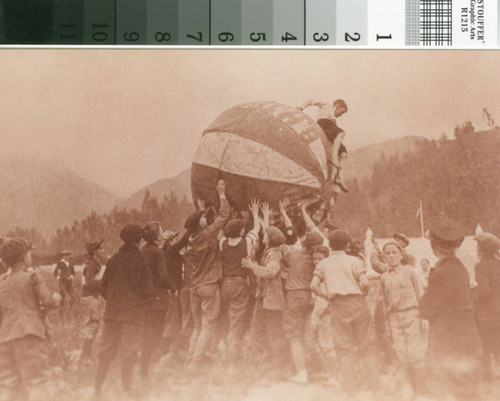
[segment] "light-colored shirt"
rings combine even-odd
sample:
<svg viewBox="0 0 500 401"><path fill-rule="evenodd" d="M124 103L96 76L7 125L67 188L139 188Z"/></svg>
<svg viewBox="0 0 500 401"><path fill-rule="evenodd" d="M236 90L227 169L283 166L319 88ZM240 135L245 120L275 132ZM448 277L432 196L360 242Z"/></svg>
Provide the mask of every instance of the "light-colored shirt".
<svg viewBox="0 0 500 401"><path fill-rule="evenodd" d="M318 277L320 281L325 283L327 296L331 298L337 295L362 295L363 292L360 286L360 278L366 271L363 262L358 258L348 255L343 251L332 251L332 255L318 263L313 274Z"/></svg>
<svg viewBox="0 0 500 401"><path fill-rule="evenodd" d="M326 103L321 101L313 100L308 100L301 105L301 109L303 110L309 107L314 106L318 108L317 111L316 116L316 120L323 119L335 120L335 109L332 103Z"/></svg>
<svg viewBox="0 0 500 401"><path fill-rule="evenodd" d="M381 284L382 294L384 298L384 303L386 312L395 312L414 308L418 308L418 304L423 292L423 283L418 278L416 273L411 267L400 265L394 269L390 268L381 275Z"/></svg>

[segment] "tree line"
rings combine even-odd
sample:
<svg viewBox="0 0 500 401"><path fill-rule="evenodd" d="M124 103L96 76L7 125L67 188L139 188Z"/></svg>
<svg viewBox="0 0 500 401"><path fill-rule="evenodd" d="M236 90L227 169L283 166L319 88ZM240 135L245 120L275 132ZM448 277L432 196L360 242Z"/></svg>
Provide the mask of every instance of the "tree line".
<svg viewBox="0 0 500 401"><path fill-rule="evenodd" d="M361 180L353 179L348 184L350 191L338 198L334 214L334 224L347 230L356 238L363 240L366 231L369 226L378 237L389 237L395 232L402 232L409 236L420 236L420 221L415 215L422 200L424 217L443 213L463 223L469 234L473 234L478 223L486 230L500 236L500 215L497 210L500 203L500 129L477 133L469 121L455 128L454 137L450 139L444 135L438 140L422 139L413 151L388 158L383 155L374 166L371 177ZM165 229L182 230L184 220L193 210L193 204L185 197L179 199L172 193L159 201L147 191L140 208L130 209L114 208L111 212L104 214L92 213L83 220L76 220L70 225L60 229L48 240L36 229L17 228L8 232L7 236L21 236L35 242L35 262L42 264L55 262L63 249L69 249L74 253L76 262L82 262L85 253L84 246L89 238L104 238L106 250L112 255L120 246L119 231L125 224L138 222L159 221Z"/></svg>

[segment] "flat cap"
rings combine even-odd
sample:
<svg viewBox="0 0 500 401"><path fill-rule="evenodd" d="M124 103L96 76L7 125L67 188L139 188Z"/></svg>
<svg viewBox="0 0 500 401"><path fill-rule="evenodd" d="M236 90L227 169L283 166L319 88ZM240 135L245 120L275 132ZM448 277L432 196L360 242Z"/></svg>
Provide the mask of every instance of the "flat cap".
<svg viewBox="0 0 500 401"><path fill-rule="evenodd" d="M94 252L98 249L99 249L103 242L103 240L94 239L91 239L86 243L85 247L88 254L92 254Z"/></svg>
<svg viewBox="0 0 500 401"><path fill-rule="evenodd" d="M143 236L143 229L140 225L136 224L128 224L121 230L120 234L120 238L126 243L130 243L133 244L139 242Z"/></svg>
<svg viewBox="0 0 500 401"><path fill-rule="evenodd" d="M194 212L190 215L188 217L185 221L184 228L188 230L193 230L197 228L198 226L203 213L202 211L198 211Z"/></svg>
<svg viewBox="0 0 500 401"><path fill-rule="evenodd" d="M73 253L69 250L66 249L62 251L61 254L64 255L70 255Z"/></svg>
<svg viewBox="0 0 500 401"><path fill-rule="evenodd" d="M455 242L462 241L465 236L465 230L462 225L458 222L446 216L442 215L432 216L428 221L428 226L431 238L435 238L442 241L449 242Z"/></svg>
<svg viewBox="0 0 500 401"><path fill-rule="evenodd" d="M405 247L409 245L409 240L407 236L401 233L394 233L393 236L394 240L400 240L404 242L405 243Z"/></svg>
<svg viewBox="0 0 500 401"><path fill-rule="evenodd" d="M475 236L474 239L482 249L489 253L496 253L500 248L500 239L494 235L490 233L480 233Z"/></svg>

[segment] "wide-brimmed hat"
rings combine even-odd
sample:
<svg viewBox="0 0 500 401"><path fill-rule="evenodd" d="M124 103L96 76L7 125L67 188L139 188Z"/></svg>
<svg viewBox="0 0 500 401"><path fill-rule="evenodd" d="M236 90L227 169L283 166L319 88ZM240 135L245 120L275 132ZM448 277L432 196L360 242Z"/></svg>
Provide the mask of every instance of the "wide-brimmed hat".
<svg viewBox="0 0 500 401"><path fill-rule="evenodd" d="M478 243L479 247L485 251L486 252L492 254L496 253L500 248L500 239L494 235L490 233L480 233L475 236L474 239Z"/></svg>
<svg viewBox="0 0 500 401"><path fill-rule="evenodd" d="M101 247L103 240L93 239L91 239L86 243L85 248L88 254L91 254Z"/></svg>

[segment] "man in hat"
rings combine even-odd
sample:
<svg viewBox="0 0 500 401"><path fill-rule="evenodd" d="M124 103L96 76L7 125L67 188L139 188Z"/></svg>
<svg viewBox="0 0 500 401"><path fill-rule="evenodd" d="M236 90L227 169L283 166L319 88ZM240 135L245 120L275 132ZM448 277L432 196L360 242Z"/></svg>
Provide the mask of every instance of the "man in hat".
<svg viewBox="0 0 500 401"><path fill-rule="evenodd" d="M428 221L431 247L438 260L430 276L427 290L421 299L419 307L421 317L429 321L429 355L436 371L433 377L441 379L440 389L445 389L459 399L469 400L475 398L475 370L477 359L481 352L481 347L473 309L471 293L469 286L469 276L466 269L462 263L455 255L455 251L461 244L465 236L465 231L459 223L443 215L433 217Z"/></svg>
<svg viewBox="0 0 500 401"><path fill-rule="evenodd" d="M473 298L479 332L481 337L484 352L482 359L483 374L487 380L491 380L493 376L492 374L491 357L493 357L495 362L500 363L500 260L498 257L500 246L500 241L495 235L488 233L480 233L473 238L477 243L477 253L480 261L475 268L475 275L477 283Z"/></svg>
<svg viewBox="0 0 500 401"><path fill-rule="evenodd" d="M210 346L216 331L216 321L220 312L220 295L219 282L222 277L222 266L218 241L218 233L224 226L229 216L230 207L225 195L225 180L219 180L217 187L220 205L219 213L214 220L210 222L210 216L207 211L196 212L189 216L185 223L185 228L192 231L185 252L184 259L186 270L190 276L191 281L190 294L191 309L194 320L194 329L190 342L188 353L188 366L187 371L191 374L195 374L200 367L206 352Z"/></svg>
<svg viewBox="0 0 500 401"><path fill-rule="evenodd" d="M29 391L36 388L40 391L40 383L45 380L44 374L47 368L47 352L46 348L47 336L46 327L41 316L40 307L47 308L54 308L58 306L61 299L60 295L56 293L51 295L45 282L39 273L30 268L32 243L20 238L6 240L0 254L10 271L0 277L0 311L2 318L2 323L0 327L0 385L3 391L7 390L13 399L20 400L29 400ZM43 399L48 399L46 393Z"/></svg>
<svg viewBox="0 0 500 401"><path fill-rule="evenodd" d="M136 224L128 224L120 231L120 237L124 243L118 251L108 261L100 286L101 294L107 301L104 316L104 326L102 342L97 369L95 385L95 396L99 399L105 378L112 360L119 354L121 362L121 373L123 389L130 395L132 388L131 384L135 359L141 344L146 312L146 301L155 294L151 277L151 273L146 260L139 250L139 245L143 236L143 230L141 226Z"/></svg>
<svg viewBox="0 0 500 401"><path fill-rule="evenodd" d="M83 275L82 296L81 301L85 316L85 326L82 332L84 342L80 359L81 363L90 363L92 358L92 348L100 326L104 309L103 299L100 295L100 280L102 276L103 269L101 264L103 263L105 251L103 245L103 240L91 239L85 245L87 256L84 264Z"/></svg>
<svg viewBox="0 0 500 401"><path fill-rule="evenodd" d="M288 270L288 276L285 284L286 296L286 306L283 315L283 323L285 336L289 342L296 371L296 375L290 379L292 382L303 384L308 383L308 375L306 369L304 345L305 331L308 316L312 309L311 292L310 287L315 267L313 260L313 252L314 248L322 244L324 239L318 232L310 231L302 241L302 249L292 250L284 254L282 261L282 266Z"/></svg>
<svg viewBox="0 0 500 401"><path fill-rule="evenodd" d="M343 230L338 229L329 233L329 242L332 255L318 263L314 272L314 276L311 283L311 290L319 296L326 298L328 302L332 321L333 335L339 360L345 388L349 393L353 393L357 388L356 375L356 354L366 361L365 365L370 371L368 377L375 385L375 350L373 338L370 334L372 327L372 320L364 296L364 292L369 285L364 264L360 259L346 254L346 249L350 240L348 233ZM322 290L322 282L326 290L326 294Z"/></svg>
<svg viewBox="0 0 500 401"><path fill-rule="evenodd" d="M253 217L253 228L245 236L246 228L246 222L241 219L233 219L228 221L224 228L224 233L219 242L221 251L222 271L223 278L221 288L221 318L227 325L227 344L230 363L234 365L242 360L241 350L246 326L246 320L250 298L250 292L248 270L242 267L242 259L252 255L258 242L260 228L259 213L260 202L252 199L249 207Z"/></svg>
<svg viewBox="0 0 500 401"><path fill-rule="evenodd" d="M73 264L70 259L72 252L68 250L62 250L62 258L56 265L54 272L54 276L58 284L59 290L62 297L62 307L66 307L69 302L69 308L73 305L75 298L74 290L73 285L73 280L75 273L75 269Z"/></svg>

